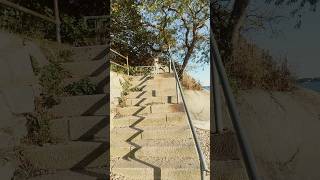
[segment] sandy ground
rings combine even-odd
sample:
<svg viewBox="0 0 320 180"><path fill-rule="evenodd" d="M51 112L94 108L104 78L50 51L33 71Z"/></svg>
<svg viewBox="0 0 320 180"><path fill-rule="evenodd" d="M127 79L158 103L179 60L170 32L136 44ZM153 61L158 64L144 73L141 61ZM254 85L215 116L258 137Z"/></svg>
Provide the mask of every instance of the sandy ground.
<svg viewBox="0 0 320 180"><path fill-rule="evenodd" d="M259 90L255 90L243 92L238 100L240 116L243 126L246 131L257 161L259 173L263 175L265 179L294 180L315 180L320 179L320 173L319 169L320 155L320 93L299 89L289 93L277 92L271 93Z"/></svg>
<svg viewBox="0 0 320 180"><path fill-rule="evenodd" d="M242 91L237 99L238 107L242 124L251 145L257 162L259 174L265 179L276 180L315 180L320 179L320 171L319 171L320 157L320 93L304 89L298 89L291 92L269 92L258 90ZM185 91L186 99L194 123L197 128L198 135L201 139L203 148L206 154L210 148L208 148L209 134L209 130L210 124L208 120L210 116L209 103L209 93L200 91ZM224 119L225 127L231 130L233 129L225 107L223 107L224 111Z"/></svg>
<svg viewBox="0 0 320 180"><path fill-rule="evenodd" d="M210 95L209 91L204 90L200 91L196 91L186 90L184 92L187 105L189 111L194 125L196 128L196 132L199 139L201 148L204 154L208 168L210 168ZM209 177L209 173L208 176L206 177Z"/></svg>
<svg viewBox="0 0 320 180"><path fill-rule="evenodd" d="M185 90L184 93L187 106L191 116L191 118L193 122L195 127L200 128L198 129L210 130L210 95L209 91L205 90L199 91Z"/></svg>

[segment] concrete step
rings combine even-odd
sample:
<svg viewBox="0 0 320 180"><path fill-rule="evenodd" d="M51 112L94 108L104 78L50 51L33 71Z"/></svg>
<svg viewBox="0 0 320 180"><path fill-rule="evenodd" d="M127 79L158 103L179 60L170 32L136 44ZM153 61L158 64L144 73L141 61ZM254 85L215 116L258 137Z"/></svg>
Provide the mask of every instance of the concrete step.
<svg viewBox="0 0 320 180"><path fill-rule="evenodd" d="M126 94L126 98L146 98L166 96L176 96L176 91L175 87L173 88L162 89L158 88L146 88L146 90L138 91L129 92L127 96Z"/></svg>
<svg viewBox="0 0 320 180"><path fill-rule="evenodd" d="M140 80L140 82L145 80L148 79L153 79L153 76L151 75L145 75L141 76L130 76L131 80L134 81L139 82Z"/></svg>
<svg viewBox="0 0 320 180"><path fill-rule="evenodd" d="M110 91L109 84L110 86L107 75L103 74L101 74L101 75L93 77L88 77L82 78L78 77L74 78L68 78L63 80L63 83L64 87L65 87L74 83L79 82L82 80L87 80L92 84L96 86L96 92L94 93L108 93L106 92Z"/></svg>
<svg viewBox="0 0 320 180"><path fill-rule="evenodd" d="M107 70L107 65L106 60L100 60L96 61L92 61L76 62L64 63L63 62L62 67L69 72L72 77L84 77L91 76L108 75Z"/></svg>
<svg viewBox="0 0 320 180"><path fill-rule="evenodd" d="M213 172L211 172L211 175L212 179L219 180L249 180L244 165L243 166L240 160L230 160L228 161L215 161L212 163L213 167Z"/></svg>
<svg viewBox="0 0 320 180"><path fill-rule="evenodd" d="M126 97L127 98L149 98L153 97L160 96L160 93L155 90L151 90L153 91L141 91L129 92L128 96L127 94Z"/></svg>
<svg viewBox="0 0 320 180"><path fill-rule="evenodd" d="M163 88L164 85L168 85L165 83L168 82L168 84L174 85L171 87L174 88L175 88L175 79L173 78L161 78L153 79L154 78L141 81L133 81L135 80L130 81L132 88L135 88L140 89L145 91L146 90L157 90ZM166 87L164 88L168 88L170 87Z"/></svg>
<svg viewBox="0 0 320 180"><path fill-rule="evenodd" d="M136 138L129 141L131 142L121 141L116 140L118 139L112 138L111 141L112 146L115 147L120 147L133 149L137 147L134 145L140 146L144 148L145 147L194 147L194 140L191 138L177 139L173 138L167 139L142 139Z"/></svg>
<svg viewBox="0 0 320 180"><path fill-rule="evenodd" d="M116 141L123 141L127 142L133 140L134 138L136 143L137 141L137 143L141 140L151 140L168 139L166 140L175 139L191 139L192 135L190 130L188 126L179 126L181 127L162 128L160 127L156 129L153 127L146 127L142 129L134 128L136 127L128 128L114 128L111 130L110 137L111 141L115 142Z"/></svg>
<svg viewBox="0 0 320 180"><path fill-rule="evenodd" d="M119 116L123 116L140 115L154 113L166 113L183 112L184 110L184 108L182 104L160 104L158 105L139 106L123 107L124 108L118 107L116 109L116 114L118 114Z"/></svg>
<svg viewBox="0 0 320 180"><path fill-rule="evenodd" d="M130 98L126 99L126 106L142 106L154 104L163 104L168 103L170 104L177 103L177 97L175 96L161 96L159 97L141 98Z"/></svg>
<svg viewBox="0 0 320 180"><path fill-rule="evenodd" d="M110 133L109 119L111 119L107 116L81 116L77 117L68 117L57 119L51 120L50 123L51 124L50 129L51 135L55 138L57 138L58 142L63 142L73 140L91 140L95 138L95 137L103 134L107 135L103 138L106 139L110 139L106 136Z"/></svg>
<svg viewBox="0 0 320 180"><path fill-rule="evenodd" d="M96 95L89 95L79 96L61 97L61 101L60 104L53 106L50 110L49 108L49 112L53 114L57 117L59 117L82 116L80 115L86 116L95 115L106 116L108 111L107 108L108 108L107 104L108 102L109 96L105 94L100 94Z"/></svg>
<svg viewBox="0 0 320 180"><path fill-rule="evenodd" d="M194 146L153 146L155 147L149 146L141 147L138 145L135 147L111 146L110 149L110 155L111 159L120 158L124 158L133 156L138 159L142 159L150 157L156 158L156 157L160 158L164 157L168 158L172 158L177 157L177 155L184 158L188 157L189 158L196 157L196 151Z"/></svg>
<svg viewBox="0 0 320 180"><path fill-rule="evenodd" d="M175 78L174 74L172 73L160 73L162 74L158 74L154 76L154 79L169 78Z"/></svg>
<svg viewBox="0 0 320 180"><path fill-rule="evenodd" d="M127 159L129 160L122 159L118 161L112 166L111 171L118 174L123 176L128 179L141 180L143 179L148 180L156 180L154 179L169 180L176 179L191 180L200 179L200 171L199 162L197 159L178 157L179 156L172 158L168 158L164 157L162 158L158 158L146 157L142 159Z"/></svg>
<svg viewBox="0 0 320 180"><path fill-rule="evenodd" d="M134 124L135 124L140 127L145 126L159 126L164 125L162 126L170 125L174 125L182 122L182 123L186 122L185 115L183 112L177 112L173 113L158 113L160 114L155 113L142 116L144 117L136 116L127 116L113 119L113 123L114 127L128 127Z"/></svg>
<svg viewBox="0 0 320 180"><path fill-rule="evenodd" d="M49 144L42 147L36 146L32 146L26 147L23 153L24 156L34 167L42 169L47 169L64 170L73 168L77 169L86 168L92 168L105 167L108 163L108 143L86 142L69 142L64 144L50 145Z"/></svg>
<svg viewBox="0 0 320 180"><path fill-rule="evenodd" d="M58 180L56 179L63 180L110 180L109 175L107 175L107 168L103 168L95 169L85 168L87 169L79 170L73 170L75 171L69 170L59 171L52 174L50 174L42 175L30 178L28 179L31 180Z"/></svg>
<svg viewBox="0 0 320 180"><path fill-rule="evenodd" d="M95 46L90 46L76 47L72 48L72 54L73 52L72 58L74 62L75 62L94 61L99 60L106 58L107 52L106 50L107 46L105 45L99 45Z"/></svg>

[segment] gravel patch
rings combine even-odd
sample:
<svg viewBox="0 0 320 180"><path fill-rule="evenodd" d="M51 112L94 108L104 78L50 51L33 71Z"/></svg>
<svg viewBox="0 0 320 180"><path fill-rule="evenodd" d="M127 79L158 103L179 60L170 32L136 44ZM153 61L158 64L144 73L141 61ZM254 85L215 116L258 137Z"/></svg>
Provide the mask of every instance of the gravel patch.
<svg viewBox="0 0 320 180"><path fill-rule="evenodd" d="M196 128L196 131L198 138L199 139L202 151L204 154L206 161L207 165L210 171L210 130L207 130Z"/></svg>
<svg viewBox="0 0 320 180"><path fill-rule="evenodd" d="M111 180L126 180L126 178L124 176L117 174L111 172L110 177Z"/></svg>

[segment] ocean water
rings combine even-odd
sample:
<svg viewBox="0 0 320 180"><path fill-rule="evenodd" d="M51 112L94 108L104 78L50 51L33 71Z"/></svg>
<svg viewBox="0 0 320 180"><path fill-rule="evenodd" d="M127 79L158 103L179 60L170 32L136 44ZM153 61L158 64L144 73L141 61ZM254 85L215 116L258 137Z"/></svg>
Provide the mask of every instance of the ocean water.
<svg viewBox="0 0 320 180"><path fill-rule="evenodd" d="M308 89L314 90L315 91L320 92L320 81L314 81L312 82L307 82L301 83L302 86Z"/></svg>
<svg viewBox="0 0 320 180"><path fill-rule="evenodd" d="M203 88L209 91L210 91L210 86L203 86Z"/></svg>

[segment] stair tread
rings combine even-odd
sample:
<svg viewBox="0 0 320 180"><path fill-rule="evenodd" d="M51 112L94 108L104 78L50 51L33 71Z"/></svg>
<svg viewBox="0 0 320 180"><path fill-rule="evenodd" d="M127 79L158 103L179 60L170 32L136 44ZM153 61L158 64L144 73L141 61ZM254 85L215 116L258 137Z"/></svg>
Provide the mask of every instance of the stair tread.
<svg viewBox="0 0 320 180"><path fill-rule="evenodd" d="M131 142L140 146L144 148L151 147L190 147L194 146L194 143L192 138L186 139L178 139L174 138L172 139L162 139L152 140L154 139L138 140L133 139L129 142ZM111 139L112 148L113 147L134 147L133 145L129 143L124 141L120 142L118 141L114 141Z"/></svg>
<svg viewBox="0 0 320 180"><path fill-rule="evenodd" d="M175 158L167 157L142 157L144 158L137 159L125 158L127 159L120 158L119 160L115 160L114 164L111 164L111 169L121 168L140 169L149 169L151 170L155 168L151 166L153 166L160 167L162 170L166 168L171 169L171 168L178 169L195 169L199 170L199 160L195 158L185 157L173 157Z"/></svg>
<svg viewBox="0 0 320 180"><path fill-rule="evenodd" d="M109 75L107 73L107 65L105 60L98 60L96 61L90 61L76 62L62 63L62 67L70 73L72 77L81 77L92 76L90 77L98 76L104 74L105 76Z"/></svg>
<svg viewBox="0 0 320 180"><path fill-rule="evenodd" d="M131 120L137 120L141 119L142 116L145 120L152 120L162 118L177 116L185 116L185 113L183 112L171 112L169 113L155 113L138 116L131 115L122 117L116 117L115 116L114 121Z"/></svg>
<svg viewBox="0 0 320 180"><path fill-rule="evenodd" d="M29 180L58 180L56 179L63 180L69 180L73 179L82 180L107 180L109 179L109 175L107 175L107 168L101 168L99 169L89 169L77 170L71 171L73 170L67 170L59 171L52 173L29 178Z"/></svg>
<svg viewBox="0 0 320 180"><path fill-rule="evenodd" d="M58 117L77 116L86 115L100 115L104 116L108 115L107 106L107 104L109 96L106 94L94 94L96 95L92 95L72 96L60 97L60 101L61 100L59 104L54 106L50 109L49 108L49 112L57 116Z"/></svg>

